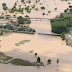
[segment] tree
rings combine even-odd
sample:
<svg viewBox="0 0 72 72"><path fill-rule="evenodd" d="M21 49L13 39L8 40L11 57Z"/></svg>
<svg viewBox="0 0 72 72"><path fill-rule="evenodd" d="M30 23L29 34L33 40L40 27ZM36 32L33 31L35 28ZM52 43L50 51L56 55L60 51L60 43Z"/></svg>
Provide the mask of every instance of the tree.
<svg viewBox="0 0 72 72"><path fill-rule="evenodd" d="M37 60L37 62L41 63L40 62L40 57L38 57Z"/></svg>
<svg viewBox="0 0 72 72"><path fill-rule="evenodd" d="M2 4L4 10L7 10L9 8L5 5L7 4L5 3Z"/></svg>
<svg viewBox="0 0 72 72"><path fill-rule="evenodd" d="M24 18L21 16L20 16L16 19L18 19L18 23L20 24L24 24Z"/></svg>
<svg viewBox="0 0 72 72"><path fill-rule="evenodd" d="M64 32L67 32L67 29L66 22L62 21L54 21L52 24L52 32L60 34Z"/></svg>

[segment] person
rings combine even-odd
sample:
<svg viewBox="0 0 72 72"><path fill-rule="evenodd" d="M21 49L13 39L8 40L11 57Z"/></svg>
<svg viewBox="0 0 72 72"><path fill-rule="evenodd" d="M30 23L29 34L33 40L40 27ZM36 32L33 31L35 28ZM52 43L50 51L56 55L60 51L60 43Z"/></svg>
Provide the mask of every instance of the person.
<svg viewBox="0 0 72 72"><path fill-rule="evenodd" d="M57 59L57 65L59 63L59 59Z"/></svg>

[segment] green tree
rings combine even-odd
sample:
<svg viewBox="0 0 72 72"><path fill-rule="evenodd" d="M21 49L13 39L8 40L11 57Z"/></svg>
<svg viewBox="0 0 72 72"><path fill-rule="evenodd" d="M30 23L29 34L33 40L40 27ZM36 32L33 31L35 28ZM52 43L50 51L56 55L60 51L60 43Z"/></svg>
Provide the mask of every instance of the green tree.
<svg viewBox="0 0 72 72"><path fill-rule="evenodd" d="M61 34L63 32L67 32L67 27L65 22L63 21L54 21L52 24L52 32Z"/></svg>
<svg viewBox="0 0 72 72"><path fill-rule="evenodd" d="M16 19L18 19L18 23L20 24L24 24L24 18L21 16L20 16Z"/></svg>

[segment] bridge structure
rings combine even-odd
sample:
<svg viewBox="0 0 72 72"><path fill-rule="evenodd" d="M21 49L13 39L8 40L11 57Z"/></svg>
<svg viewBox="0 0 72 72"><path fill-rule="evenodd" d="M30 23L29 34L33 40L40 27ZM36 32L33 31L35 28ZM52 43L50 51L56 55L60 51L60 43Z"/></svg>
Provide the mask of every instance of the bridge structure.
<svg viewBox="0 0 72 72"><path fill-rule="evenodd" d="M50 22L50 19L48 18L43 18L31 17L22 17L25 19L30 19L32 21L43 21ZM13 20L17 20L17 17L8 16L4 16L4 18L5 19L9 18L9 19ZM3 16L0 16L1 17L3 17Z"/></svg>
<svg viewBox="0 0 72 72"><path fill-rule="evenodd" d="M26 19L30 19L32 21L46 21L50 22L50 19L48 18L35 18L31 17L29 18L25 17Z"/></svg>
<svg viewBox="0 0 72 72"><path fill-rule="evenodd" d="M43 18L31 17L24 17L22 18L29 19L32 21L43 21L50 22L51 19L49 18ZM18 17L10 16L0 16L0 17L4 17L4 19L7 19L8 18L12 20L17 20ZM61 18L55 18L55 20L59 20Z"/></svg>
<svg viewBox="0 0 72 72"><path fill-rule="evenodd" d="M37 33L40 35L46 35L57 36L61 36L61 34L57 34L49 33L51 34L43 33Z"/></svg>

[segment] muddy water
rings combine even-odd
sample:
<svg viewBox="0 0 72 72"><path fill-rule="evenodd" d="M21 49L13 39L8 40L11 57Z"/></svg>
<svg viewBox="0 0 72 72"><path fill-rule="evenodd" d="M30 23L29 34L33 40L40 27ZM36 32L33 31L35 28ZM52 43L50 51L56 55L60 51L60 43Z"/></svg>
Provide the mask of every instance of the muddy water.
<svg viewBox="0 0 72 72"><path fill-rule="evenodd" d="M37 31L37 33L34 35L22 34L18 33L14 33L9 35L10 36L6 36L0 37L1 41L2 40L0 44L3 47L0 47L0 51L4 52L7 55L18 58L28 60L34 62L36 61L36 59L34 55L34 53L38 53L38 56L40 56L41 60L45 65L44 67L26 67L18 66L14 66L10 64L6 65L2 64L0 64L0 71L3 72L72 72L72 48L66 45L64 41L62 41L60 37L56 36L50 36L40 35L36 34L41 32L42 33L51 33L51 26L49 22L31 22L33 23L29 26L33 28ZM27 43L23 45L18 46L14 46L16 45L14 44L19 42L23 40L31 40L30 43ZM51 65L47 65L47 61L50 57L52 59L52 63ZM57 67L56 60L56 59L60 59L60 62L58 66ZM33 51L33 53L30 53L30 51Z"/></svg>

